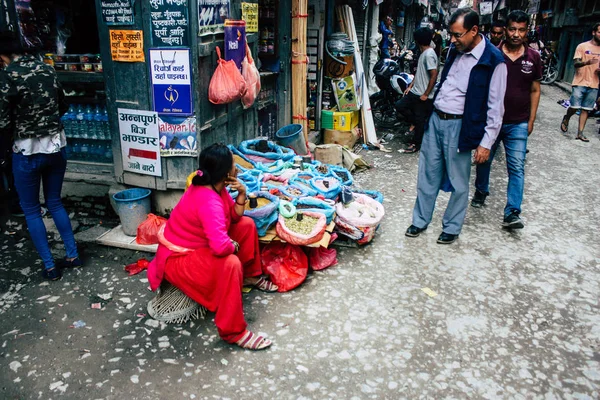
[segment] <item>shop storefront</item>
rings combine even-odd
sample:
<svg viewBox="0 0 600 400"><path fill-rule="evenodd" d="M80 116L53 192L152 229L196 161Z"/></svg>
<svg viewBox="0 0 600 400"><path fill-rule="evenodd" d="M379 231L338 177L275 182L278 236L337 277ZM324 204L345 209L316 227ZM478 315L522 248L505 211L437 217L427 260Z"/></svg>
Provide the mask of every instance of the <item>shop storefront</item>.
<svg viewBox="0 0 600 400"><path fill-rule="evenodd" d="M321 128L321 109L326 107L332 98L323 98L332 84L323 78L323 52L327 37L336 30L334 6L347 2L316 0L307 1L307 14L292 15L293 0L147 0L7 0L2 3L1 28L18 32L24 45L39 47L46 63L53 65L66 92L70 107L63 119L69 145L68 178L84 182L99 180L152 189L157 195L173 190L177 192L185 188L186 178L196 167L199 150L217 141L236 145L244 140L261 136L273 139L277 130L291 123L306 123L308 130L319 132ZM243 41L247 42L260 69L262 88L253 106L245 110L240 101L215 106L208 99L209 84L218 60L216 48L220 48L223 56L231 58ZM292 113L292 63L307 63L306 113ZM367 37L367 13L359 1L352 1L359 45L363 50ZM294 18L306 19L306 51L301 53L291 51L295 40L291 25ZM246 25L229 31L225 20L243 20Z"/></svg>
<svg viewBox="0 0 600 400"><path fill-rule="evenodd" d="M217 64L216 46L225 52L224 19L242 19L242 5L241 1L165 0L140 1L124 0L58 0L52 1L30 0L10 0L3 5L2 28L19 32L24 45L40 47L46 63L53 64L68 97L70 109L63 119L68 140L69 172L113 176L118 183L159 190L184 189L186 176L196 167L198 150L213 142L238 143L245 139L263 135L272 137L277 128L290 122L289 96L290 0L250 2L243 4L249 19L245 37L254 55L262 64L261 80L264 87L254 107L244 110L240 101L225 105L212 105L208 99L208 85ZM143 111L159 113L151 124L138 123L144 115ZM140 157L149 157L147 163L140 162ZM130 118L133 123L123 123L123 118ZM141 140L144 134L153 136Z"/></svg>

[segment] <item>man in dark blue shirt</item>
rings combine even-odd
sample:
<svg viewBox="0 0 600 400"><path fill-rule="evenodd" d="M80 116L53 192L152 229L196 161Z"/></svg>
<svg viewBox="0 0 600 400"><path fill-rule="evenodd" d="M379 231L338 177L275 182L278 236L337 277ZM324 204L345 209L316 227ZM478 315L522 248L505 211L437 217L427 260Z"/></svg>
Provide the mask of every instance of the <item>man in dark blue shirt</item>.
<svg viewBox="0 0 600 400"><path fill-rule="evenodd" d="M393 35L393 31L391 30L392 20L391 16L387 16L384 20L380 21L379 30L383 36L380 45L381 54L381 58L390 58L390 54L389 50L393 45L392 41Z"/></svg>

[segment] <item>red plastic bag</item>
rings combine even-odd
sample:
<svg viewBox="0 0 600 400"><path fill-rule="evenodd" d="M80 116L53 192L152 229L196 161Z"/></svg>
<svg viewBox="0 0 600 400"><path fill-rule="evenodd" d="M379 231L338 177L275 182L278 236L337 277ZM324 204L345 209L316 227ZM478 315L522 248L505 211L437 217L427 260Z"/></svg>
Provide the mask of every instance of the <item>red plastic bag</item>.
<svg viewBox="0 0 600 400"><path fill-rule="evenodd" d="M234 61L230 60L227 61L221 58L220 48L216 47L218 58L218 65L210 81L208 93L209 101L214 104L226 104L241 99L247 90L246 83Z"/></svg>
<svg viewBox="0 0 600 400"><path fill-rule="evenodd" d="M253 60L249 46L246 43L246 56L242 62L242 75L246 83L247 89L241 100L244 109L251 107L254 103L257 97L261 87L260 78L260 74Z"/></svg>
<svg viewBox="0 0 600 400"><path fill-rule="evenodd" d="M324 269L337 264L337 253L336 249L328 249L320 246L315 248L309 248L309 264L312 269L316 271Z"/></svg>
<svg viewBox="0 0 600 400"><path fill-rule="evenodd" d="M148 268L149 264L149 261L144 258L140 258L137 262L130 264L126 265L124 268L125 271L128 272L129 276L135 275Z"/></svg>
<svg viewBox="0 0 600 400"><path fill-rule="evenodd" d="M264 247L261 254L263 272L269 275L271 281L279 287L278 292L286 292L300 285L306 278L308 271L308 259L306 255L300 247L286 243L274 242Z"/></svg>
<svg viewBox="0 0 600 400"><path fill-rule="evenodd" d="M158 244L158 239L157 235L159 230L162 225L166 224L167 220L165 218L149 213L146 220L139 225L137 231L136 243L146 245Z"/></svg>

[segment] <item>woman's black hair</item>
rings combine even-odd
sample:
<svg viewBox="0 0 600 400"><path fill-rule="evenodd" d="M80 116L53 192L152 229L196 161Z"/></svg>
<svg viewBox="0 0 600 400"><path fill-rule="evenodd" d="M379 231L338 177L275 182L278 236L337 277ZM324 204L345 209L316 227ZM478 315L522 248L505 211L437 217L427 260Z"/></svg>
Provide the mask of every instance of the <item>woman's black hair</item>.
<svg viewBox="0 0 600 400"><path fill-rule="evenodd" d="M232 168L233 160L233 156L227 145L220 143L216 143L202 150L199 157L199 166L197 175L193 177L192 182L193 186L215 185L225 179Z"/></svg>

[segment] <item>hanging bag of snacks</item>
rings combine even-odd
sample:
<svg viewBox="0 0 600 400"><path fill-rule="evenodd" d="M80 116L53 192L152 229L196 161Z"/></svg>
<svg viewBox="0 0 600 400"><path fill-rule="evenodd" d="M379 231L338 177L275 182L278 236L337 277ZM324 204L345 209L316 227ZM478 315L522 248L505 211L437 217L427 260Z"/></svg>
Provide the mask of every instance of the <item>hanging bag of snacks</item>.
<svg viewBox="0 0 600 400"><path fill-rule="evenodd" d="M218 64L209 84L208 96L211 103L216 104L227 104L242 98L247 89L246 83L234 61L230 60L227 61L221 58L220 48L217 45L216 50L218 57Z"/></svg>
<svg viewBox="0 0 600 400"><path fill-rule="evenodd" d="M242 74L247 86L247 90L241 99L244 109L251 107L254 103L257 97L261 87L260 78L260 74L252 57L251 50L246 42L246 56L242 62Z"/></svg>

